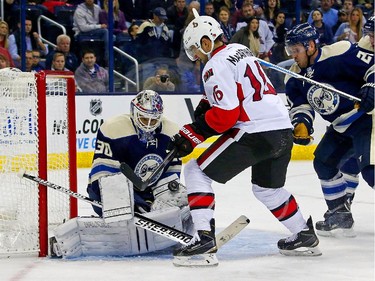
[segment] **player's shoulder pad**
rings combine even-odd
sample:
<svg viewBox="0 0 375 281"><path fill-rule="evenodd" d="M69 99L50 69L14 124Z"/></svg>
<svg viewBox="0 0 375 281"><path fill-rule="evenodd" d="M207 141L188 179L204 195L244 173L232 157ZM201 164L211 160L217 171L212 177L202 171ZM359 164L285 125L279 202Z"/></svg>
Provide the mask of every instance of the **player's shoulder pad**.
<svg viewBox="0 0 375 281"><path fill-rule="evenodd" d="M100 129L103 134L107 137L111 139L116 139L124 137L127 137L136 134L136 133L135 129L133 125L129 114L123 114L108 119L101 125Z"/></svg>
<svg viewBox="0 0 375 281"><path fill-rule="evenodd" d="M370 41L370 37L368 35L366 36L361 38L359 42L358 41L358 46L361 48L373 53L374 52L374 48L372 46Z"/></svg>
<svg viewBox="0 0 375 281"><path fill-rule="evenodd" d="M179 132L179 128L177 124L169 120L164 117L162 117L162 129L161 133L170 136L172 136L178 133Z"/></svg>
<svg viewBox="0 0 375 281"><path fill-rule="evenodd" d="M297 74L301 72L301 70L297 63L295 61L291 66L289 70L295 73L297 73ZM291 76L287 74L286 73L284 80L285 85L291 77L292 79L292 76Z"/></svg>
<svg viewBox="0 0 375 281"><path fill-rule="evenodd" d="M327 45L321 48L321 54L319 58L318 57L318 62L319 62L332 57L341 55L348 51L351 48L352 44L348 41L340 41L329 45Z"/></svg>

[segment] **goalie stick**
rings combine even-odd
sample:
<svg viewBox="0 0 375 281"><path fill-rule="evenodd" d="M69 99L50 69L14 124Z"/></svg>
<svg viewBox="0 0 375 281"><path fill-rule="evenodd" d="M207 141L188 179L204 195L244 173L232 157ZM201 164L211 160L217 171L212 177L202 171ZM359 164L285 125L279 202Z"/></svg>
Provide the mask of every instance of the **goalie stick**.
<svg viewBox="0 0 375 281"><path fill-rule="evenodd" d="M134 213L134 224L139 227L160 235L172 240L180 243L186 245L190 242L193 237L189 234L183 232L174 228L158 222L142 215L138 213ZM56 184L46 180L44 180L39 177L28 174L24 171L20 171L17 175L21 178L25 178L45 186L61 192L73 197L81 200L98 207L102 209L102 203L98 201L92 199L79 193L74 192L68 189ZM230 225L221 232L219 234L217 237L218 244L220 244L220 247L226 243L230 240L236 235L250 222L248 218L242 215Z"/></svg>
<svg viewBox="0 0 375 281"><path fill-rule="evenodd" d="M133 183L134 187L135 188L140 191L144 191L153 179L171 162L176 155L177 154L177 150L175 147L174 149L170 151L162 163L159 165L157 167L152 173L147 180L144 181L134 173L134 171L127 163L123 162L121 163L120 167L120 171Z"/></svg>

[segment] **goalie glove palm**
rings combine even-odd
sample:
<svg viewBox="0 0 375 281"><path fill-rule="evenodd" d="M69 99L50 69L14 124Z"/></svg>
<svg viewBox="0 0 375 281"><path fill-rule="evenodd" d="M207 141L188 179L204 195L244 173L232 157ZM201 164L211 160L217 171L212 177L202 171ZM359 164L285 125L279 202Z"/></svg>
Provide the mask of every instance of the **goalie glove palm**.
<svg viewBox="0 0 375 281"><path fill-rule="evenodd" d="M313 137L309 135L309 132L306 125L303 123L299 123L295 126L293 134L294 138L294 142L295 144L304 145L308 145L312 143L313 139Z"/></svg>
<svg viewBox="0 0 375 281"><path fill-rule="evenodd" d="M192 124L188 124L184 126L183 126L179 132L179 133L175 135L172 137L167 149L172 150L175 146L177 149L177 153L179 157L183 157L189 155L198 144L202 143L205 139L202 135L197 132L196 131L196 127Z"/></svg>

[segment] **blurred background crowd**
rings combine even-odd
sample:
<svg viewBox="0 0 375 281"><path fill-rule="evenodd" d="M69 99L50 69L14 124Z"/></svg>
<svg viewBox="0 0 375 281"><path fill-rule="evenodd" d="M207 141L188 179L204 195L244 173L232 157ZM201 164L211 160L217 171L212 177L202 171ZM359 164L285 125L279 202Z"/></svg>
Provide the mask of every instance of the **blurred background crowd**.
<svg viewBox="0 0 375 281"><path fill-rule="evenodd" d="M201 67L199 62L190 62L183 49L182 38L184 29L193 17L192 8L196 8L203 15L212 16L222 25L224 42L242 44L250 48L254 55L270 62L282 65L290 59L284 51L284 34L297 23L308 22L316 28L320 35L320 45L327 45L344 39L356 44L362 36L363 26L368 18L374 14L374 0L202 0L198 1L180 0L21 0L1 0L0 43L0 68L9 67L16 67L26 71L53 70L74 72L78 91L89 93L136 91L144 89L150 89L162 92L174 92L189 93L200 92L200 77ZM278 91L283 91L282 79L271 71L268 73ZM23 22L19 14L23 9L25 17Z"/></svg>

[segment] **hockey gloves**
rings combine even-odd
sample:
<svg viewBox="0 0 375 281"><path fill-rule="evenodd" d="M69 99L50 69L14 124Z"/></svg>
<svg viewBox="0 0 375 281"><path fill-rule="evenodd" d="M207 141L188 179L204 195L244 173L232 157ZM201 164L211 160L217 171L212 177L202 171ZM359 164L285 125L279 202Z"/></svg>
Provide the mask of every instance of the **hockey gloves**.
<svg viewBox="0 0 375 281"><path fill-rule="evenodd" d="M361 88L359 94L361 96L360 109L361 110L367 112L365 113L371 112L374 108L374 97L375 83L365 83Z"/></svg>
<svg viewBox="0 0 375 281"><path fill-rule="evenodd" d="M198 117L206 113L211 107L207 100L203 99L199 102L199 103L194 112L194 117L196 121Z"/></svg>
<svg viewBox="0 0 375 281"><path fill-rule="evenodd" d="M312 143L314 138L310 135L313 133L313 129L311 124L307 119L300 116L298 116L292 120L292 123L294 127L293 135L294 137L294 143L300 145L308 145Z"/></svg>
<svg viewBox="0 0 375 281"><path fill-rule="evenodd" d="M199 131L194 124L187 124L182 127L178 134L174 135L171 139L169 144L168 145L167 150L171 150L175 147L177 147L177 153L178 157L183 157L189 155L198 144L202 143L205 139L198 131Z"/></svg>

